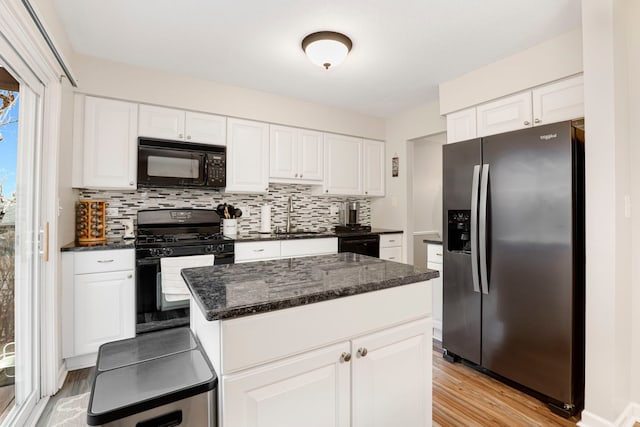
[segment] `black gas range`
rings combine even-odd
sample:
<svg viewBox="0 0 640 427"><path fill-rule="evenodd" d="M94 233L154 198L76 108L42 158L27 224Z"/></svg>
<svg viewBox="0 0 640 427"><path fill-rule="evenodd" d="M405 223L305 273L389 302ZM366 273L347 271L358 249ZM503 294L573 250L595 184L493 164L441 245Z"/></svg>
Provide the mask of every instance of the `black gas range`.
<svg viewBox="0 0 640 427"><path fill-rule="evenodd" d="M223 236L221 232L221 220L216 211L205 209L156 209L139 211L137 217L136 242L136 296L137 318L136 330L137 334L175 327L189 325L189 299L175 301L166 299L162 289L161 259L169 257L186 257L202 255L213 255L215 265L234 263L234 240Z"/></svg>

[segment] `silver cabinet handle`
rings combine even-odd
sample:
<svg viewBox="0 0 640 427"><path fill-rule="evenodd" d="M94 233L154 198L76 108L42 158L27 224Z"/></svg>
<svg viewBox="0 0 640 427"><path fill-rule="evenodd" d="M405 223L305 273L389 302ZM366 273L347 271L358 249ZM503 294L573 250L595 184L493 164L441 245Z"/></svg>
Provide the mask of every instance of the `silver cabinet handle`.
<svg viewBox="0 0 640 427"><path fill-rule="evenodd" d="M389 260L393 260L397 258L394 257L389 257Z"/></svg>
<svg viewBox="0 0 640 427"><path fill-rule="evenodd" d="M328 193L329 192L328 188L326 191L325 189L325 193Z"/></svg>
<svg viewBox="0 0 640 427"><path fill-rule="evenodd" d="M262 249L255 249L254 252L263 252L264 250L264 248L260 248Z"/></svg>
<svg viewBox="0 0 640 427"><path fill-rule="evenodd" d="M480 274L480 285L483 294L488 294L489 290L488 284L487 265L487 199L489 175L489 164L483 164L480 188L479 213L479 252Z"/></svg>
<svg viewBox="0 0 640 427"><path fill-rule="evenodd" d="M440 253L436 253L436 256L442 257L443 255Z"/></svg>
<svg viewBox="0 0 640 427"><path fill-rule="evenodd" d="M524 121L524 125L526 126L530 125L530 122L528 121Z"/></svg>
<svg viewBox="0 0 640 427"><path fill-rule="evenodd" d="M304 175L300 174L300 178L304 177L302 176Z"/></svg>
<svg viewBox="0 0 640 427"><path fill-rule="evenodd" d="M296 179L298 176L297 172L295 175Z"/></svg>
<svg viewBox="0 0 640 427"><path fill-rule="evenodd" d="M480 179L480 165L475 165L473 171L471 199L471 209L470 230L471 252L472 281L474 292L480 292L478 265L478 256L477 252L478 244L477 227L478 205L479 177Z"/></svg>
<svg viewBox="0 0 640 427"><path fill-rule="evenodd" d="M186 137L187 140L191 140L191 135L187 135L187 139Z"/></svg>
<svg viewBox="0 0 640 427"><path fill-rule="evenodd" d="M541 120L537 118L535 120L534 118L534 123L536 123L536 124L541 122Z"/></svg>
<svg viewBox="0 0 640 427"><path fill-rule="evenodd" d="M392 242L395 242L395 240L389 240L390 244Z"/></svg>
<svg viewBox="0 0 640 427"><path fill-rule="evenodd" d="M363 347L358 349L357 352L358 357L366 357L367 353L368 355L368 351L367 349Z"/></svg>
<svg viewBox="0 0 640 427"><path fill-rule="evenodd" d="M97 260L98 263L110 263L115 261L112 259L108 259L110 260Z"/></svg>
<svg viewBox="0 0 640 427"><path fill-rule="evenodd" d="M368 191L365 191L365 194L368 194Z"/></svg>
<svg viewBox="0 0 640 427"><path fill-rule="evenodd" d="M133 277L130 273L127 277L129 279L131 279Z"/></svg>
<svg viewBox="0 0 640 427"><path fill-rule="evenodd" d="M129 183L130 186L133 186L134 184L133 180L132 182L131 180Z"/></svg>
<svg viewBox="0 0 640 427"><path fill-rule="evenodd" d="M346 352L343 352L340 357L340 361L343 362L349 362L351 359L351 354Z"/></svg>

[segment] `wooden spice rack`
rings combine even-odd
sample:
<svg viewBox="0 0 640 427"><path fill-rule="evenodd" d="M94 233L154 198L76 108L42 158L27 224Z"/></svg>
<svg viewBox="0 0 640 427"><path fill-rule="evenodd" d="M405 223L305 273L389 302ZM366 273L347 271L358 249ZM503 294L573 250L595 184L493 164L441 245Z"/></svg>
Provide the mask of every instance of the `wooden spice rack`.
<svg viewBox="0 0 640 427"><path fill-rule="evenodd" d="M76 235L78 244L97 244L106 242L106 200L96 200L80 199L76 207Z"/></svg>

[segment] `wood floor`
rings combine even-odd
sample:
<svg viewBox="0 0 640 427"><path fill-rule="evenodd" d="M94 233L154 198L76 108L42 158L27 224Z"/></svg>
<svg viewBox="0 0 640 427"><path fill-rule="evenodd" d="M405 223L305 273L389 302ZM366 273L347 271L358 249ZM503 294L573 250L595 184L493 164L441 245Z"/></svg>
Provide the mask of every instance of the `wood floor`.
<svg viewBox="0 0 640 427"><path fill-rule="evenodd" d="M545 404L530 396L506 385L461 363L452 364L442 359L442 349L439 343L434 340L433 353L433 420L444 427L453 426L546 426L575 426L579 418L565 419L552 413Z"/></svg>

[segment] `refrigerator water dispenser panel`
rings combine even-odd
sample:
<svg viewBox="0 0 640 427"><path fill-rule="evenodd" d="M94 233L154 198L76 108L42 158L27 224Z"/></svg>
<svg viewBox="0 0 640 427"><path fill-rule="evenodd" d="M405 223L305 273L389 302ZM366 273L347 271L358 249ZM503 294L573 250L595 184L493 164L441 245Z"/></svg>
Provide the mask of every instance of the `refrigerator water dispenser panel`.
<svg viewBox="0 0 640 427"><path fill-rule="evenodd" d="M457 252L471 253L470 233L470 226L471 210L447 210L448 222L448 241L447 250Z"/></svg>

